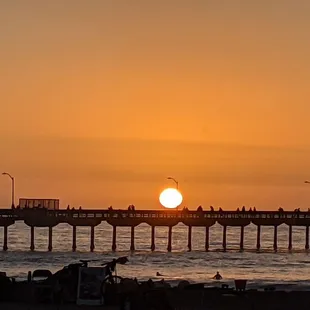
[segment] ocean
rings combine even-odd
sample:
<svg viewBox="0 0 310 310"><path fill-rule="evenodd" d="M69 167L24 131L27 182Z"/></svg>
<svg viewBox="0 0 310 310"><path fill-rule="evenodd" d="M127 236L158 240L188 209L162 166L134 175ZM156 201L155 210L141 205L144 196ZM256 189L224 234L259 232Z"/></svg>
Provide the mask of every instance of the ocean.
<svg viewBox="0 0 310 310"><path fill-rule="evenodd" d="M69 263L77 262L81 259L93 259L99 261L89 264L94 266L118 256L128 255L129 263L123 266L119 266L117 270L118 275L129 277L135 277L139 280L158 279L164 279L174 284L184 279L194 283L203 282L210 286L218 286L224 283L232 286L235 279L247 279L249 288L263 288L270 285L279 288L290 290L310 290L310 261L309 252L305 250L305 227L293 227L293 250L288 252L288 226L282 225L278 227L278 253L273 252L273 227L262 227L261 236L261 251L257 253L255 249L256 245L256 226L251 224L245 228L244 251L239 252L240 232L240 227L227 227L227 252L222 252L222 227L217 224L210 228L210 251L206 253L204 249L205 235L205 228L194 227L192 233L192 252L187 252L187 227L181 224L173 227L172 246L172 253L167 252L168 227L156 227L156 251L150 252L151 238L151 230L148 225L142 224L135 228L135 243L136 251L130 253L130 227L117 227L117 250L114 254L111 250L112 238L112 227L104 222L95 228L95 250L92 254L89 250L90 244L90 227L77 227L77 251L72 253L72 228L67 224L61 224L53 228L53 252L47 252L48 240L48 228L35 228L35 252L30 252L30 229L22 222L18 222L8 228L8 252L0 251L0 271L5 271L10 276L20 279L26 278L28 272L37 269L50 269L53 273ZM219 282L212 280L213 276L218 270L224 279ZM3 229L0 229L1 248L3 240ZM156 277L156 272L161 273L163 277Z"/></svg>

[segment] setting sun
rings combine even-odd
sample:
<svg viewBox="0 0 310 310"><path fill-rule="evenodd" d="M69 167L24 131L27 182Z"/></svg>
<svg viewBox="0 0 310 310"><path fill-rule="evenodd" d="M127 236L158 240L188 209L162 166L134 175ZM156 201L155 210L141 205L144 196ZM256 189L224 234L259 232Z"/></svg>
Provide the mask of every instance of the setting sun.
<svg viewBox="0 0 310 310"><path fill-rule="evenodd" d="M167 188L160 194L159 199L160 202L163 207L171 209L177 208L182 202L183 200L182 194L176 189L172 188Z"/></svg>

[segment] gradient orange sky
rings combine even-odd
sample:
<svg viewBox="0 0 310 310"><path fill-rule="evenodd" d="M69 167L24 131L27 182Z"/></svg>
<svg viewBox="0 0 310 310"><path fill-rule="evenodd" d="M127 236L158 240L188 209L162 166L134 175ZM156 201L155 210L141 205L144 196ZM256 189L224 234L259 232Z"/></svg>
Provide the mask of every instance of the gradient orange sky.
<svg viewBox="0 0 310 310"><path fill-rule="evenodd" d="M63 208L67 205L95 208L107 207L124 208L133 203L138 208L159 208L158 195L163 188L173 184L165 178L171 175L178 179L186 207L196 208L199 204L221 206L225 209L254 205L259 209L276 209L281 205L287 209L310 206L310 187L302 183L310 176L310 89L309 85L310 77L310 1L295 0L209 1L161 1L55 0L51 1L31 0L1 0L0 5L0 109L1 169L14 175L16 179L16 197L60 198ZM10 205L10 184L8 178L0 177L0 206Z"/></svg>

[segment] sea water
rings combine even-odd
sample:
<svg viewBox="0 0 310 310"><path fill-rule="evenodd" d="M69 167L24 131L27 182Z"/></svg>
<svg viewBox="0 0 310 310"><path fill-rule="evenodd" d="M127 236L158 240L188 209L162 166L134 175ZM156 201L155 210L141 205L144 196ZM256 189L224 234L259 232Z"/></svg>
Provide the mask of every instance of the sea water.
<svg viewBox="0 0 310 310"><path fill-rule="evenodd" d="M223 229L218 223L210 228L210 250L205 252L205 227L193 227L192 236L192 252L187 252L187 227L182 224L173 227L172 244L172 253L167 253L168 227L156 227L156 251L150 252L151 238L151 227L145 224L141 224L135 228L135 245L136 251L130 253L130 227L117 227L117 252L111 252L112 238L112 227L104 222L95 228L95 250L92 254L89 250L90 244L90 227L77 227L77 251L72 253L72 227L67 224L60 224L53 228L53 251L48 253L48 228L35 228L35 251L30 252L30 228L20 221L8 228L8 252L0 251L0 271L5 271L8 275L21 279L26 278L27 272L37 269L48 269L54 272L60 269L67 264L77 262L81 259L90 259L99 260L90 264L95 266L116 257L128 255L129 263L123 266L118 266L117 272L120 276L135 277L139 280L162 279L175 283L183 279L193 282L203 282L211 286L226 283L232 286L234 279L248 279L248 287L259 288L269 285L286 289L310 290L310 259L309 252L305 250L305 227L293 227L293 250L288 252L288 226L282 225L278 227L278 253L273 252L273 227L261 227L261 251L256 253L256 226L252 225L245 227L244 238L244 252L239 252L240 234L240 227L227 227L227 252L222 251ZM224 279L219 283L211 279L218 270ZM2 247L4 229L0 229L0 243ZM162 277L156 277L156 272L161 273Z"/></svg>

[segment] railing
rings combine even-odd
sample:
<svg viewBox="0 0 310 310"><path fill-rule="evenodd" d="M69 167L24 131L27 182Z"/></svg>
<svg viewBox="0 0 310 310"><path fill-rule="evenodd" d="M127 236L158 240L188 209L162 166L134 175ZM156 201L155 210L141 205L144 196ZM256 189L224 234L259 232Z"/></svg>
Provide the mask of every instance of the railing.
<svg viewBox="0 0 310 310"><path fill-rule="evenodd" d="M167 210L137 210L133 211L127 210L57 210L35 209L0 209L0 218L7 218L17 220L22 220L35 214L37 218L41 216L44 217L66 218L93 219L95 218L100 219L119 219L123 218L130 219L146 219L144 218L153 219L194 219L192 220L211 219L217 220L220 219L267 219L290 219L294 218L303 219L310 219L310 212L299 212L285 211L281 212L277 211L189 211Z"/></svg>

